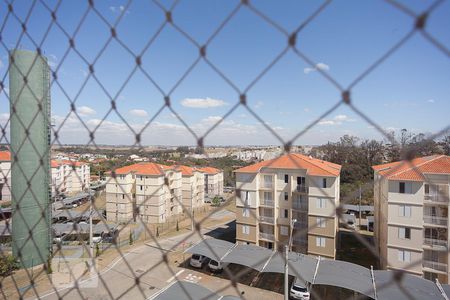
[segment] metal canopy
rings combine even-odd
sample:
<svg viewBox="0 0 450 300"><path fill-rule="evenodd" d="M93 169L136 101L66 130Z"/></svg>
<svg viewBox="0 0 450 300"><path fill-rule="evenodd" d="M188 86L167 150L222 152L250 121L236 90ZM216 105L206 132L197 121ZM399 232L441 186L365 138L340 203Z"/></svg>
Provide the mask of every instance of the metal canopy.
<svg viewBox="0 0 450 300"><path fill-rule="evenodd" d="M370 270L357 264L336 260L325 260L320 260L320 262L317 274L314 284L323 284L333 286L342 287L353 290L370 297L374 299L374 292Z"/></svg>
<svg viewBox="0 0 450 300"><path fill-rule="evenodd" d="M377 299L424 299L431 300L438 299L442 300L443 296L434 282L410 274L402 273L401 280L396 283L395 272L378 270L373 271L373 280L370 270L362 266L347 262L335 260L321 259L317 265L318 259L312 256L291 252L289 256L289 274L298 277L310 283L335 286L353 290L374 299L374 284L376 291ZM254 245L235 245L231 243L214 239L207 239L186 250L185 252L201 254L214 259L222 256L221 262L234 263L249 267L261 272L284 273L285 254ZM443 283L442 287L446 294L450 296L450 286ZM313 277L317 269L317 275Z"/></svg>
<svg viewBox="0 0 450 300"><path fill-rule="evenodd" d="M289 267L289 275L299 277L305 281L312 282L314 275L315 268L317 264L317 259L311 256L306 255L293 252L290 252L288 261ZM284 273L285 254L280 252L276 252L266 266L261 272L265 272Z"/></svg>
<svg viewBox="0 0 450 300"><path fill-rule="evenodd" d="M254 269L260 272L262 270L269 259L274 253L273 251L265 248L253 245L236 245L222 260L222 262L240 264Z"/></svg>
<svg viewBox="0 0 450 300"><path fill-rule="evenodd" d="M420 277L403 273L399 281L395 280L396 273L392 271L386 271L376 270L374 272L375 282L377 289L377 299L390 299L403 300L401 299L409 300L413 299L442 300L443 298L435 283Z"/></svg>
<svg viewBox="0 0 450 300"><path fill-rule="evenodd" d="M226 241L215 239L205 239L200 243L196 244L186 250L185 252L194 254L199 254L207 257L214 260L219 261L223 258L228 251L236 245Z"/></svg>

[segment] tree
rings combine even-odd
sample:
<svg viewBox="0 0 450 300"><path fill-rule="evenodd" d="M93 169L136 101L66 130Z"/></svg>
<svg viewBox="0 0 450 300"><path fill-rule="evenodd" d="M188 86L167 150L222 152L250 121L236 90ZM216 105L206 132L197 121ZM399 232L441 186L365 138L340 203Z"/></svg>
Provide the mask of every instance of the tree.
<svg viewBox="0 0 450 300"><path fill-rule="evenodd" d="M215 196L212 200L212 205L215 206L219 206L220 204L220 198L217 196Z"/></svg>
<svg viewBox="0 0 450 300"><path fill-rule="evenodd" d="M0 276L4 276L3 277L10 275L14 270L18 269L19 266L15 258L11 255L3 255L1 256L0 257Z"/></svg>
<svg viewBox="0 0 450 300"><path fill-rule="evenodd" d="M132 245L133 243L133 236L131 231L130 230L129 237L129 244Z"/></svg>
<svg viewBox="0 0 450 300"><path fill-rule="evenodd" d="M439 143L440 146L443 152L443 154L448 155L450 155L450 135L446 135Z"/></svg>

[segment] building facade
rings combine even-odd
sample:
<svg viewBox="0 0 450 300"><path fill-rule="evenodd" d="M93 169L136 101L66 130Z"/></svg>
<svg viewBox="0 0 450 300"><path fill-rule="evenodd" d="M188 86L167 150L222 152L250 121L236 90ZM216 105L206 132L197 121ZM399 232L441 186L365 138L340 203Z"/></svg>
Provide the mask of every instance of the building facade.
<svg viewBox="0 0 450 300"><path fill-rule="evenodd" d="M8 151L0 151L0 201L10 201L11 199L11 161L10 152Z"/></svg>
<svg viewBox="0 0 450 300"><path fill-rule="evenodd" d="M90 165L87 163L75 161L63 160L51 160L51 181L52 197L56 196L62 193L67 194L72 194L87 190L90 186Z"/></svg>
<svg viewBox="0 0 450 300"><path fill-rule="evenodd" d="M338 228L338 219L335 213L335 209L339 204L340 166L335 164L299 154L287 154L275 159L265 161L236 170L236 238L238 242L254 244L272 249L282 249L292 238L292 251L327 257L335 259L336 253L336 239Z"/></svg>
<svg viewBox="0 0 450 300"><path fill-rule="evenodd" d="M196 168L191 167L187 166L175 166L174 169L180 170L182 174L182 201L184 210L189 210L198 208L204 205L205 185L205 173Z"/></svg>
<svg viewBox="0 0 450 300"><path fill-rule="evenodd" d="M223 194L223 171L219 169L211 167L206 167L198 169L201 171L205 174L205 180L204 178L205 188L205 196L210 197L208 198L213 198L216 196L222 196Z"/></svg>
<svg viewBox="0 0 450 300"><path fill-rule="evenodd" d="M448 227L449 219L448 214L449 204L450 156L436 155L425 157L417 158L409 162L402 161L374 166L374 196L375 214L374 231L378 253L380 258L380 265L383 269L402 270L432 280L438 279L442 283L449 283L448 269L449 255L448 248L449 240Z"/></svg>
<svg viewBox="0 0 450 300"><path fill-rule="evenodd" d="M107 220L118 223L126 223L136 219L138 215L143 222L150 223L165 223L169 217L179 214L181 212L182 192L182 172L174 168L167 166L154 163L139 163L124 167L115 170L115 179L108 174L106 188L106 206Z"/></svg>

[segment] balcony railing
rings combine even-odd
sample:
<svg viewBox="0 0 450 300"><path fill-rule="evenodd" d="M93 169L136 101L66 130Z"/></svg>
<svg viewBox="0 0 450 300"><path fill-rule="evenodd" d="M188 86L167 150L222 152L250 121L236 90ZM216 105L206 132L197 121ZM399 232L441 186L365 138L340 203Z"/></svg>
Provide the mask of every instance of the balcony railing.
<svg viewBox="0 0 450 300"><path fill-rule="evenodd" d="M438 194L425 194L424 197L424 201L427 202L445 203L448 203L449 201L449 197L447 196L442 195Z"/></svg>
<svg viewBox="0 0 450 300"><path fill-rule="evenodd" d="M423 260L423 267L426 268L427 268L442 272L447 272L447 264L443 263L435 262L433 261Z"/></svg>
<svg viewBox="0 0 450 300"><path fill-rule="evenodd" d="M260 222L273 223L274 223L274 217L266 216L260 216L259 218Z"/></svg>
<svg viewBox="0 0 450 300"><path fill-rule="evenodd" d="M447 217L433 216L424 215L423 220L425 224L430 224L434 225L447 226L448 222L448 218Z"/></svg>
<svg viewBox="0 0 450 300"><path fill-rule="evenodd" d="M428 246L440 248L442 248L445 250L447 249L448 245L448 241L446 240L442 240L430 238L426 238L425 236L424 240L424 244Z"/></svg>
<svg viewBox="0 0 450 300"><path fill-rule="evenodd" d="M263 201L262 199L261 205L266 206L268 206L273 207L274 205L274 200L264 199Z"/></svg>
<svg viewBox="0 0 450 300"><path fill-rule="evenodd" d="M307 245L307 240L305 239L297 238L293 238L292 242L293 242L294 245L305 246Z"/></svg>
<svg viewBox="0 0 450 300"><path fill-rule="evenodd" d="M275 240L274 235L274 234L260 232L259 234L259 238L261 239L265 239L273 241Z"/></svg>
<svg viewBox="0 0 450 300"><path fill-rule="evenodd" d="M308 203L307 205L306 201L297 201L299 200L295 201L295 199L292 203L292 208L298 210L304 211L308 211Z"/></svg>
<svg viewBox="0 0 450 300"><path fill-rule="evenodd" d="M304 185L297 185L296 190L297 192L304 193L308 193L308 187Z"/></svg>
<svg viewBox="0 0 450 300"><path fill-rule="evenodd" d="M263 182L263 188L267 188L272 189L273 187L273 183L271 182Z"/></svg>

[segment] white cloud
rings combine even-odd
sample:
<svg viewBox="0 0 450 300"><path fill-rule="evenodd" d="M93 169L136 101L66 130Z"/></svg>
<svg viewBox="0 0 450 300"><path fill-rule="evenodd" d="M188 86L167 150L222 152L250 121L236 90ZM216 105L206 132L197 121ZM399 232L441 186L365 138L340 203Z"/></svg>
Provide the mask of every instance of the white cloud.
<svg viewBox="0 0 450 300"><path fill-rule="evenodd" d="M87 106L81 106L77 108L77 113L81 116L95 115L96 113L97 112L93 109Z"/></svg>
<svg viewBox="0 0 450 300"><path fill-rule="evenodd" d="M322 125L327 125L329 126L340 125L345 122L354 122L357 120L349 118L347 115L339 114L341 115L336 115L333 119L325 120L327 119L322 120L317 124Z"/></svg>
<svg viewBox="0 0 450 300"><path fill-rule="evenodd" d="M265 104L261 101L257 101L255 105L254 104L255 109L258 109L264 105Z"/></svg>
<svg viewBox="0 0 450 300"><path fill-rule="evenodd" d="M214 124L222 120L222 117L220 116L210 116L201 120L203 121L201 122L212 124Z"/></svg>
<svg viewBox="0 0 450 300"><path fill-rule="evenodd" d="M116 13L121 13L125 10L125 6L121 5L119 6L110 6L109 8L111 12L115 13L118 12ZM129 10L126 10L125 14L129 14L130 13Z"/></svg>
<svg viewBox="0 0 450 300"><path fill-rule="evenodd" d="M57 59L56 55L52 54L48 54L47 56L47 60L48 64L51 68L55 68L56 67L58 63L58 59Z"/></svg>
<svg viewBox="0 0 450 300"><path fill-rule="evenodd" d="M427 102L430 103L435 103L435 100L433 99L428 99Z"/></svg>
<svg viewBox="0 0 450 300"><path fill-rule="evenodd" d="M133 109L129 111L129 114L136 117L147 117L148 115L148 114L145 110L139 109Z"/></svg>
<svg viewBox="0 0 450 300"><path fill-rule="evenodd" d="M313 67L305 67L304 70L304 74L308 74L315 71L319 70L324 71L328 71L330 69L329 65L328 65L324 63L320 62Z"/></svg>
<svg viewBox="0 0 450 300"><path fill-rule="evenodd" d="M186 107L195 108L204 108L219 107L227 105L228 104L224 101L219 99L215 99L207 97L208 98L186 98L181 101L181 104Z"/></svg>

